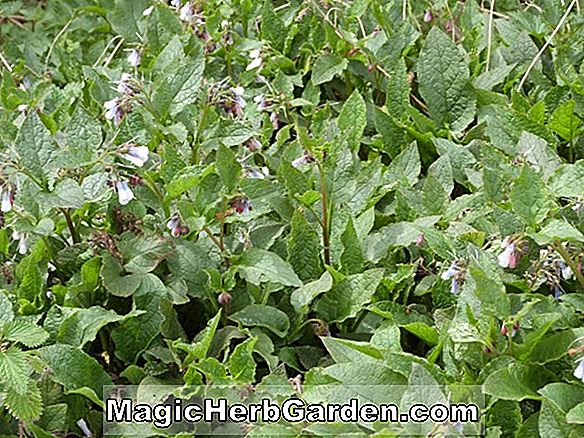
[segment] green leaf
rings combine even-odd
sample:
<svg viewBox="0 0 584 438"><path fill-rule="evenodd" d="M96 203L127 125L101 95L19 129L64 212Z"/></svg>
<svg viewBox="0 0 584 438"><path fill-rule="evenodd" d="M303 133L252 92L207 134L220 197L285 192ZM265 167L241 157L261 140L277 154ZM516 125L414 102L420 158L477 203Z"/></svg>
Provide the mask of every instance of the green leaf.
<svg viewBox="0 0 584 438"><path fill-rule="evenodd" d="M41 359L46 362L51 371L50 376L52 380L62 385L67 390L76 390L87 386L96 392L100 398L103 394L103 387L113 385L110 377L96 360L75 346L56 344L39 349Z"/></svg>
<svg viewBox="0 0 584 438"><path fill-rule="evenodd" d="M101 125L97 119L84 110L82 106L78 105L73 115L69 121L65 129L64 134L66 139L64 148L60 152L60 156L59 161L66 167L77 167L91 162L96 158L96 154L102 142L102 132Z"/></svg>
<svg viewBox="0 0 584 438"><path fill-rule="evenodd" d="M124 37L125 40L129 42L135 42L140 41L139 36L142 35L142 30L139 24L140 20L143 16L143 12L148 6L149 2L146 0L134 0L130 1L120 0L116 0L114 8L109 12L107 17L115 32Z"/></svg>
<svg viewBox="0 0 584 438"><path fill-rule="evenodd" d="M580 160L573 164L565 164L558 169L551 177L549 183L549 190L556 198L565 197L575 197L582 196L583 192L582 185L582 180L584 180L584 160Z"/></svg>
<svg viewBox="0 0 584 438"><path fill-rule="evenodd" d="M242 254L235 264L240 275L249 282L255 285L259 285L264 282L269 282L281 284L285 286L292 286L299 287L303 284L290 265L274 253L264 250L256 248L252 248Z"/></svg>
<svg viewBox="0 0 584 438"><path fill-rule="evenodd" d="M287 243L288 261L291 265L302 281L311 280L320 276L322 272L322 263L320 255L321 247L319 236L312 225L308 223L302 210L298 209L294 213L291 223L291 231Z"/></svg>
<svg viewBox="0 0 584 438"><path fill-rule="evenodd" d="M85 309L77 309L61 323L57 337L57 341L60 343L81 347L95 339L100 329L106 325L124 319L124 315L118 315L114 310L107 310L99 306L95 306Z"/></svg>
<svg viewBox="0 0 584 438"><path fill-rule="evenodd" d="M581 119L576 115L574 111L576 103L573 99L571 99L558 106L552 114L548 124L549 128L559 135L566 141L571 141L580 134Z"/></svg>
<svg viewBox="0 0 584 438"><path fill-rule="evenodd" d="M254 381L256 365L252 355L255 345L258 341L258 337L253 337L240 344L235 348L228 361L228 369L234 380L240 383L250 383Z"/></svg>
<svg viewBox="0 0 584 438"><path fill-rule="evenodd" d="M32 111L22 124L15 142L15 151L18 155L18 159L23 168L43 181L50 180L54 178L57 165L58 151L49 132L35 111Z"/></svg>
<svg viewBox="0 0 584 438"><path fill-rule="evenodd" d="M432 27L425 41L419 57L417 68L421 94L428 106L431 118L440 126L448 126L455 131L462 131L470 124L474 117L476 103L475 98L470 86L468 68L464 53L460 46L455 45L449 37L437 27Z"/></svg>
<svg viewBox="0 0 584 438"><path fill-rule="evenodd" d="M196 101L202 81L205 64L205 60L201 50L199 47L193 60L190 56L190 61L182 64L173 72L166 75L162 75L156 80L152 99L154 107L164 117L170 112L171 116L179 113L188 105Z"/></svg>
<svg viewBox="0 0 584 438"><path fill-rule="evenodd" d="M111 295L122 297L127 297L133 294L140 285L142 276L137 274L122 275L123 269L120 263L110 253L105 253L102 257L102 265L100 273L105 288Z"/></svg>
<svg viewBox="0 0 584 438"><path fill-rule="evenodd" d="M312 73L312 81L314 85L319 85L331 81L335 75L339 75L347 69L348 65L348 60L332 54L325 54L319 56L316 61Z"/></svg>
<svg viewBox="0 0 584 438"><path fill-rule="evenodd" d="M524 155L530 163L532 163L543 174L545 179L552 175L562 163L562 162L555 150L552 149L546 141L539 137L528 132L523 132L519 140L517 148L517 152Z"/></svg>
<svg viewBox="0 0 584 438"><path fill-rule="evenodd" d="M537 393L537 389L546 383L546 374L542 373L540 368L517 363L513 363L507 367L495 371L488 376L483 384L485 394L490 395L497 399L521 401L528 399L537 400L541 397Z"/></svg>
<svg viewBox="0 0 584 438"><path fill-rule="evenodd" d="M202 332L198 334L191 347L190 345L188 357L184 360L187 364L194 359L202 360L206 357L217 330L217 328L221 318L221 310L208 322L206 328Z"/></svg>
<svg viewBox="0 0 584 438"><path fill-rule="evenodd" d="M23 395L27 392L30 379L31 368L28 362L28 354L15 347L11 347L2 352L0 349L0 381L8 388L12 390L17 394Z"/></svg>
<svg viewBox="0 0 584 438"><path fill-rule="evenodd" d="M545 245L550 244L557 240L575 242L584 242L584 235L577 229L568 222L564 220L552 219L537 233L530 234L530 237L534 239L538 245Z"/></svg>
<svg viewBox="0 0 584 438"><path fill-rule="evenodd" d="M239 323L245 326L253 326L266 327L280 337L285 337L290 327L290 323L287 314L276 308L271 306L256 304L250 304L234 314L229 316L230 319Z"/></svg>
<svg viewBox="0 0 584 438"><path fill-rule="evenodd" d="M550 209L550 204L546 190L540 176L530 166L524 165L519 176L514 183L510 195L513 209L526 225L534 227L544 220Z"/></svg>
<svg viewBox="0 0 584 438"><path fill-rule="evenodd" d="M333 283L332 277L328 271L325 271L319 279L312 282L308 283L292 292L290 299L291 303L298 312L302 309L306 307L319 295L330 290Z"/></svg>
<svg viewBox="0 0 584 438"><path fill-rule="evenodd" d="M416 183L421 170L421 166L420 157L417 145L414 141L406 148L390 163L384 176L384 179L389 186L392 187L402 182L405 186L412 185Z"/></svg>
<svg viewBox="0 0 584 438"><path fill-rule="evenodd" d="M28 379L24 382L27 385L25 394L17 393L13 388L9 388L4 399L4 404L12 415L17 418L24 421L31 422L37 420L41 415L43 411L43 406L41 393L35 381Z"/></svg>
<svg viewBox="0 0 584 438"><path fill-rule="evenodd" d="M172 242L168 239L151 236L146 237L142 236L127 241L121 242L118 246L121 252L129 261L123 266L127 272L135 274L144 274L152 271L168 256L172 253L173 249Z"/></svg>
<svg viewBox="0 0 584 438"><path fill-rule="evenodd" d="M7 341L18 342L30 348L34 348L37 347L46 341L49 335L43 328L23 320L16 320L3 327L4 336Z"/></svg>
<svg viewBox="0 0 584 438"><path fill-rule="evenodd" d="M338 126L341 131L344 138L346 138L353 151L358 147L359 141L366 127L366 105L363 98L356 88L343 105L337 121Z"/></svg>
<svg viewBox="0 0 584 438"><path fill-rule="evenodd" d="M135 362L141 352L147 349L150 344L160 332L163 323L165 319L160 307L162 298L166 296L166 288L160 279L152 274L146 274L143 277L139 287L133 295L134 309L146 311L138 316L127 319L112 331L111 336L116 346L115 352L116 356L127 363L131 363Z"/></svg>
<svg viewBox="0 0 584 438"><path fill-rule="evenodd" d="M66 179L59 181L52 192L39 194L39 202L43 204L43 208L71 208L75 209L82 208L84 204L84 194L82 189L77 182L67 177Z"/></svg>
<svg viewBox="0 0 584 438"><path fill-rule="evenodd" d="M266 0L263 5L261 17L261 37L271 43L272 48L280 52L283 50L287 32L284 22L280 19L274 10L271 0Z"/></svg>
<svg viewBox="0 0 584 438"><path fill-rule="evenodd" d="M357 274L350 276L333 286L332 290L329 292L316 303L315 310L328 322L341 322L348 318L352 318L362 309L365 304L369 303L379 284L383 276L384 269L372 269L361 274Z"/></svg>
<svg viewBox="0 0 584 438"><path fill-rule="evenodd" d="M232 193L239 183L239 179L241 175L241 166L237 160L235 155L231 149L223 145L220 145L217 151L216 162L216 168L225 188L227 193Z"/></svg>
<svg viewBox="0 0 584 438"><path fill-rule="evenodd" d="M463 288L472 292L481 302L481 316L490 313L502 319L509 315L510 309L510 303L503 284L497 276L490 276L478 266L471 266L469 270L470 275L465 281Z"/></svg>
<svg viewBox="0 0 584 438"><path fill-rule="evenodd" d="M343 251L340 257L341 266L343 271L348 274L355 274L362 271L365 263L365 259L362 248L361 243L354 226L353 219L349 218L346 228L341 237L341 241L343 246Z"/></svg>

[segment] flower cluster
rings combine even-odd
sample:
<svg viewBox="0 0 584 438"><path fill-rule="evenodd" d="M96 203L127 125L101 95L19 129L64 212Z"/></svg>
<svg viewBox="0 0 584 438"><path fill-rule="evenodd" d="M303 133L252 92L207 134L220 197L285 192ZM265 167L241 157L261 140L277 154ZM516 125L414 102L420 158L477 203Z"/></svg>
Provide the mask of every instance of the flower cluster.
<svg viewBox="0 0 584 438"><path fill-rule="evenodd" d="M241 215L243 214L247 214L253 210L252 204L250 200L244 196L238 196L231 201L231 208L237 213Z"/></svg>
<svg viewBox="0 0 584 438"><path fill-rule="evenodd" d="M190 231L189 227L183 224L179 215L178 214L174 214L167 223L167 229L169 229L173 237L178 237L187 235Z"/></svg>
<svg viewBox="0 0 584 438"><path fill-rule="evenodd" d="M113 120L116 125L119 125L127 113L129 113L132 109L132 100L139 88L137 82L133 79L131 75L127 73L123 73L120 80L117 84L116 90L119 94L119 96L105 102L104 107L106 110L105 116L107 120Z"/></svg>
<svg viewBox="0 0 584 438"><path fill-rule="evenodd" d="M458 294L460 285L464 282L464 278L466 270L465 264L459 260L453 262L447 270L441 274L441 279L446 280L451 280L451 294Z"/></svg>
<svg viewBox="0 0 584 438"><path fill-rule="evenodd" d="M526 241L515 238L512 236L506 236L500 245L503 250L503 252L499 254L498 259L499 265L504 268L515 269L519 260L522 255L526 254L528 249L528 245Z"/></svg>
<svg viewBox="0 0 584 438"><path fill-rule="evenodd" d="M9 212L12 210L14 203L15 191L14 187L9 184L4 184L6 185L0 186L0 198L1 200L0 211L4 213Z"/></svg>

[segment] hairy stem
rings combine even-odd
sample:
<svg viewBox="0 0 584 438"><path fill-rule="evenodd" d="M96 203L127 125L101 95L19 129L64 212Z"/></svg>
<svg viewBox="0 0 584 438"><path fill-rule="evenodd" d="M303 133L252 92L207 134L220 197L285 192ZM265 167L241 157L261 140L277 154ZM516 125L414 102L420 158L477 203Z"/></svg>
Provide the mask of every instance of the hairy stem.
<svg viewBox="0 0 584 438"><path fill-rule="evenodd" d="M330 225L329 204L324 171L322 164L320 162L317 162L318 168L320 175L320 187L322 206L323 213L322 214L323 241L324 251L324 258L325 264L329 265L331 264L330 249Z"/></svg>

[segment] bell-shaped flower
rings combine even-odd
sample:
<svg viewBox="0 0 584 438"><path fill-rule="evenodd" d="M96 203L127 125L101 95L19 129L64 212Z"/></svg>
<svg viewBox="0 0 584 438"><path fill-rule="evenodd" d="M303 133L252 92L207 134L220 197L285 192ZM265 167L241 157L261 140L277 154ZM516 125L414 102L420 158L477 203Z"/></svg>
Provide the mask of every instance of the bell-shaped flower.
<svg viewBox="0 0 584 438"><path fill-rule="evenodd" d="M116 190L118 194L118 200L121 205L126 205L134 198L134 194L129 187L127 182L118 180L115 184Z"/></svg>
<svg viewBox="0 0 584 438"><path fill-rule="evenodd" d="M28 251L28 234L26 233L22 233L17 231L13 231L12 235L12 239L14 240L18 240L18 245L17 250L19 254L23 255L27 253Z"/></svg>
<svg viewBox="0 0 584 438"><path fill-rule="evenodd" d="M106 110L105 117L108 120L113 120L116 125L120 124L125 114L125 112L122 106L121 101L118 97L113 99L105 102L104 106Z"/></svg>
<svg viewBox="0 0 584 438"><path fill-rule="evenodd" d="M247 214L253 210L252 204L250 200L245 197L241 196L236 198L231 201L231 206L238 214L242 215Z"/></svg>
<svg viewBox="0 0 584 438"><path fill-rule="evenodd" d="M423 18L425 23L431 22L433 19L433 15L431 10L426 10Z"/></svg>
<svg viewBox="0 0 584 438"><path fill-rule="evenodd" d="M192 22L196 16L196 12L194 7L192 3L188 1L185 5L180 8L179 17L181 21L186 22Z"/></svg>
<svg viewBox="0 0 584 438"><path fill-rule="evenodd" d="M580 380L584 383L584 357L580 357L582 358L577 359L576 362L578 364L573 374L576 378Z"/></svg>
<svg viewBox="0 0 584 438"><path fill-rule="evenodd" d="M13 207L14 201L14 191L7 187L3 187L1 190L1 202L0 211L5 213L11 211Z"/></svg>
<svg viewBox="0 0 584 438"><path fill-rule="evenodd" d="M86 437L92 437L93 435L86 422L84 419L80 419L77 421L77 425L84 435Z"/></svg>
<svg viewBox="0 0 584 438"><path fill-rule="evenodd" d="M247 65L246 70L247 71L253 70L261 67L263 62L260 49L255 49L250 52L250 54L251 62Z"/></svg>
<svg viewBox="0 0 584 438"><path fill-rule="evenodd" d="M136 166L141 167L148 161L149 157L149 151L148 147L144 146L140 146L130 145L123 151L126 153L121 154L122 158L126 159Z"/></svg>
<svg viewBox="0 0 584 438"><path fill-rule="evenodd" d="M127 58L128 63L133 67L137 67L140 65L141 61L141 56L140 51L136 49L132 49L129 54Z"/></svg>

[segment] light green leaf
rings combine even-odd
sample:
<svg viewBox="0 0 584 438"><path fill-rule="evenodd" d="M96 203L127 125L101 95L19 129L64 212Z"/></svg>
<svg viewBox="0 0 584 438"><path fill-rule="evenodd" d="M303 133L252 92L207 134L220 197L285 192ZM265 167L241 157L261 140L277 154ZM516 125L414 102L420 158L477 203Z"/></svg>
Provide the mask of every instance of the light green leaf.
<svg viewBox="0 0 584 438"><path fill-rule="evenodd" d="M584 242L584 235L577 229L568 222L564 220L552 219L538 232L529 235L540 245L546 245L552 243L557 240L563 241L580 242Z"/></svg>
<svg viewBox="0 0 584 438"><path fill-rule="evenodd" d="M70 345L56 344L39 349L41 359L46 362L51 371L50 375L51 379L60 384L67 390L74 390L85 387L90 387L93 391L101 397L103 393L103 387L113 385L110 377L96 360L78 348Z"/></svg>
<svg viewBox="0 0 584 438"><path fill-rule="evenodd" d="M252 355L255 345L258 341L258 337L253 337L240 344L235 348L228 361L228 369L234 380L240 383L250 383L254 380L256 368L256 364Z"/></svg>
<svg viewBox="0 0 584 438"><path fill-rule="evenodd" d="M285 286L292 286L299 287L303 284L290 265L274 253L264 250L256 248L253 248L243 253L236 263L237 270L243 278L255 285L259 285L264 282L269 282L281 284Z"/></svg>
<svg viewBox="0 0 584 438"><path fill-rule="evenodd" d="M476 104L475 98L469 83L469 75L467 63L461 46L455 45L449 37L436 26L429 31L420 54L417 67L421 94L428 106L431 117L440 127L446 125L455 131L462 131L470 124L474 117Z"/></svg>
<svg viewBox="0 0 584 438"><path fill-rule="evenodd" d="M60 343L81 347L95 339L100 329L106 325L124 319L124 315L119 315L112 310L107 310L99 306L95 306L85 309L77 309L61 323L57 337L57 341Z"/></svg>
<svg viewBox="0 0 584 438"><path fill-rule="evenodd" d="M225 187L226 192L230 193L237 187L241 173L241 166L232 150L224 145L220 145L217 151L216 162L216 169Z"/></svg>
<svg viewBox="0 0 584 438"><path fill-rule="evenodd" d="M399 183L403 183L406 185L412 185L416 183L421 170L421 166L420 157L417 145L414 141L406 148L390 163L384 176L385 183L392 187Z"/></svg>
<svg viewBox="0 0 584 438"><path fill-rule="evenodd" d="M580 130L581 120L574 111L576 103L572 98L557 107L551 116L548 124L549 128L559 135L566 141L571 141L580 134Z"/></svg>
<svg viewBox="0 0 584 438"><path fill-rule="evenodd" d="M545 383L545 377L539 368L516 363L514 363L506 367L498 370L490 374L486 379L483 386L485 393L492 396L496 399L512 400L521 401L527 399L537 400L541 397L537 393L538 388Z"/></svg>
<svg viewBox="0 0 584 438"><path fill-rule="evenodd" d="M297 311L307 306L319 295L330 290L333 283L332 277L328 271L325 272L318 280L308 283L292 292L290 299L291 303Z"/></svg>
<svg viewBox="0 0 584 438"><path fill-rule="evenodd" d="M2 352L0 349L0 380L7 388L11 389L17 394L23 395L27 392L30 379L31 368L28 362L28 354L15 347L11 347Z"/></svg>
<svg viewBox="0 0 584 438"><path fill-rule="evenodd" d="M320 254L321 248L320 240L318 234L315 230L313 225L309 224L305 217L304 212L298 209L294 213L291 223L291 230L287 243L288 261L291 265L302 281L311 280L320 276L323 270Z"/></svg>
<svg viewBox="0 0 584 438"><path fill-rule="evenodd" d="M316 311L328 322L341 322L348 318L352 318L362 309L365 304L369 303L379 284L383 276L384 269L372 269L359 274L353 275L333 286L332 290L319 300L315 307Z"/></svg>
<svg viewBox="0 0 584 438"><path fill-rule="evenodd" d="M318 57L312 71L312 81L314 85L319 85L331 81L335 75L340 75L348 66L348 60L332 54L325 54Z"/></svg>
<svg viewBox="0 0 584 438"><path fill-rule="evenodd" d="M284 23L278 16L275 11L271 0L266 0L263 5L261 17L261 37L270 42L273 48L278 51L282 51L287 34L286 28Z"/></svg>
<svg viewBox="0 0 584 438"><path fill-rule="evenodd" d="M290 325L288 317L285 313L275 307L257 304L250 304L241 310L228 317L230 319L239 323L245 326L253 326L266 327L280 337L284 337L288 332Z"/></svg>
<svg viewBox="0 0 584 438"><path fill-rule="evenodd" d="M538 223L544 220L551 207L545 187L541 178L530 165L524 165L519 176L514 183L510 195L513 209L526 225L535 227Z"/></svg>
<svg viewBox="0 0 584 438"><path fill-rule="evenodd" d="M3 328L4 336L7 341L18 342L30 348L34 348L37 347L46 341L49 335L43 328L35 324L22 320L16 320L6 324Z"/></svg>
<svg viewBox="0 0 584 438"><path fill-rule="evenodd" d="M366 106L363 98L356 88L343 105L337 121L338 127L343 133L343 137L347 139L348 143L351 144L354 151L358 145L359 140L363 134L366 126Z"/></svg>
<svg viewBox="0 0 584 438"><path fill-rule="evenodd" d="M35 381L28 379L24 382L27 386L25 394L21 394L17 392L12 388L9 388L4 399L4 404L12 415L17 418L24 421L31 422L37 420L43 412L43 406L41 393Z"/></svg>

